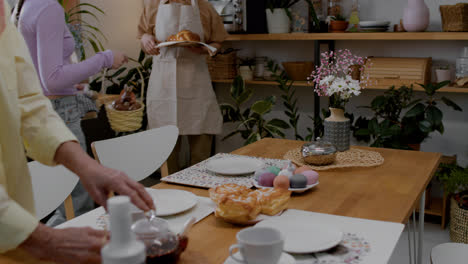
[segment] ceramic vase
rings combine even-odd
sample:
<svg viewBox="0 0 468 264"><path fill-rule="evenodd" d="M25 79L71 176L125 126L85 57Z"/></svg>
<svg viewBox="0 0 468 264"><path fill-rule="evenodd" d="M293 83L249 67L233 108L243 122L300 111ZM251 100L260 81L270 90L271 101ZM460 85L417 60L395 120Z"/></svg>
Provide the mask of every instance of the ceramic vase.
<svg viewBox="0 0 468 264"><path fill-rule="evenodd" d="M406 31L411 32L418 32L425 31L429 24L429 18L430 14L427 6L423 0L408 0L408 5L404 10L403 21L403 25Z"/></svg>
<svg viewBox="0 0 468 264"><path fill-rule="evenodd" d="M436 81L439 83L445 81L451 81L451 72L450 70L442 69L436 69Z"/></svg>
<svg viewBox="0 0 468 264"><path fill-rule="evenodd" d="M344 151L349 150L350 146L350 120L344 116L344 110L337 108L330 108L331 114L329 117L325 119L324 124L324 140L330 142L336 147L338 151Z"/></svg>
<svg viewBox="0 0 468 264"><path fill-rule="evenodd" d="M254 76L253 71L250 66L240 66L239 69L239 73L242 78L246 81L250 81L253 80Z"/></svg>
<svg viewBox="0 0 468 264"><path fill-rule="evenodd" d="M290 31L291 26L291 22L289 18L285 9L283 8L276 8L272 10L270 9L266 9L267 22L268 28L268 32L272 34L287 33L291 32Z"/></svg>

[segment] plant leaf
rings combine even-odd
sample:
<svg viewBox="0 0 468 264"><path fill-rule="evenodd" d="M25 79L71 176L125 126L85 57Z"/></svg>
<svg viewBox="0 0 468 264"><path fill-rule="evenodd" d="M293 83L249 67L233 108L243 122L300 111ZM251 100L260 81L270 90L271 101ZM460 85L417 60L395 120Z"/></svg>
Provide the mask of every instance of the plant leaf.
<svg viewBox="0 0 468 264"><path fill-rule="evenodd" d="M285 129L286 129L290 128L289 124L288 124L284 121L280 119L273 119L271 120L266 124L269 125L280 128Z"/></svg>
<svg viewBox="0 0 468 264"><path fill-rule="evenodd" d="M441 98L444 103L448 106L452 108L457 111L462 111L462 108L456 104L456 103L449 99L445 97L443 97Z"/></svg>
<svg viewBox="0 0 468 264"><path fill-rule="evenodd" d="M405 117L408 118L415 117L424 113L425 107L422 103L418 103L405 114Z"/></svg>
<svg viewBox="0 0 468 264"><path fill-rule="evenodd" d="M251 110L255 113L260 114L258 115L263 115L271 111L273 105L270 101L264 100L262 101L258 101L253 104L251 108Z"/></svg>
<svg viewBox="0 0 468 264"><path fill-rule="evenodd" d="M430 133L431 131L432 124L428 121L427 120L423 120L419 122L419 128L422 132L426 133Z"/></svg>
<svg viewBox="0 0 468 264"><path fill-rule="evenodd" d="M145 52L144 54L143 50L140 50L140 52L138 60L139 63L143 62L143 61L145 57Z"/></svg>
<svg viewBox="0 0 468 264"><path fill-rule="evenodd" d="M128 68L125 67L121 68L111 75L110 78L115 78L125 71L125 70Z"/></svg>
<svg viewBox="0 0 468 264"><path fill-rule="evenodd" d="M443 114L441 110L434 106L429 106L426 112L427 116L427 118L433 125L437 127L441 125L442 123Z"/></svg>

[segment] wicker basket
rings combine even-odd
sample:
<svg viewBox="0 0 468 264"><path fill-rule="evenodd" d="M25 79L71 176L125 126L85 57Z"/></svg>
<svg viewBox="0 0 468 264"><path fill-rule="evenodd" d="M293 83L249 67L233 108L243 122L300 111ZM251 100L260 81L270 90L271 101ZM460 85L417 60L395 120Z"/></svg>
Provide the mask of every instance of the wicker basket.
<svg viewBox="0 0 468 264"><path fill-rule="evenodd" d="M237 67L236 63L237 61L237 57L236 52L232 52L227 54L219 54L214 57L208 56L207 61L208 66L212 81L213 80L225 80L234 79L237 75Z"/></svg>
<svg viewBox="0 0 468 264"><path fill-rule="evenodd" d="M453 242L464 243L468 243L468 210L459 207L457 203L454 198L451 198L450 215L451 219L450 226L450 237Z"/></svg>
<svg viewBox="0 0 468 264"><path fill-rule="evenodd" d="M144 81L142 81L142 85L141 89L142 89L140 100L141 106L139 109L130 111L120 111L115 109L112 105L112 101L105 103L105 107L111 128L116 132L130 132L135 131L141 128L143 119L145 106L143 102L144 100ZM137 68L138 73L139 73L142 80L144 80L143 76L140 70Z"/></svg>
<svg viewBox="0 0 468 264"><path fill-rule="evenodd" d="M311 74L314 69L314 62L283 62L282 64L287 74L291 80L296 81L306 81L307 79Z"/></svg>
<svg viewBox="0 0 468 264"><path fill-rule="evenodd" d="M442 21L443 31L464 32L468 31L468 3L461 3L454 5L441 5L440 10Z"/></svg>

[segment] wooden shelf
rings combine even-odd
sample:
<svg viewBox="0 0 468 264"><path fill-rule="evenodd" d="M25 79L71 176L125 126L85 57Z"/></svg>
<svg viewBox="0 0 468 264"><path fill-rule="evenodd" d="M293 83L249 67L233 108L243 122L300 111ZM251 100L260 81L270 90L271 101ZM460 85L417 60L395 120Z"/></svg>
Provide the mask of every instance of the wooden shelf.
<svg viewBox="0 0 468 264"><path fill-rule="evenodd" d="M438 216L442 216L443 214L443 202L442 198L436 198L432 197L431 200L430 208L424 210L425 214L429 215ZM419 212L419 208L415 211Z"/></svg>
<svg viewBox="0 0 468 264"><path fill-rule="evenodd" d="M378 33L298 33L276 34L232 34L226 39L230 41L259 40L468 40L468 32L380 32Z"/></svg>
<svg viewBox="0 0 468 264"><path fill-rule="evenodd" d="M468 88L446 87L447 88L442 88L437 92L458 93L468 93ZM278 83L274 81L259 81L256 80L252 81L245 81L246 84L259 85L278 85ZM294 81L294 86L298 86L303 87L310 86L307 81L296 81L295 83ZM223 83L228 84L232 83L232 80L214 80L211 82L216 83ZM368 90L386 90L389 88L376 88L372 87L374 88L365 88ZM414 86L413 89L415 91L423 91L423 88L418 86Z"/></svg>

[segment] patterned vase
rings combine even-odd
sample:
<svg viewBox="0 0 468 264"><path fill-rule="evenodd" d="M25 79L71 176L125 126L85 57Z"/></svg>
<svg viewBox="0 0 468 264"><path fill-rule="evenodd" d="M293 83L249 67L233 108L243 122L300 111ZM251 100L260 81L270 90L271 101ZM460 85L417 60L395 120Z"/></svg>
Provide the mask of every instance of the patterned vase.
<svg viewBox="0 0 468 264"><path fill-rule="evenodd" d="M324 137L325 141L332 143L336 147L338 151L344 151L349 150L350 146L350 120L344 116L344 110L336 108L329 108L331 112L330 117L326 118L324 122Z"/></svg>
<svg viewBox="0 0 468 264"><path fill-rule="evenodd" d="M408 5L404 10L403 21L403 25L406 31L411 32L420 32L426 30L430 22L429 18L430 14L427 6L423 0L408 0Z"/></svg>

